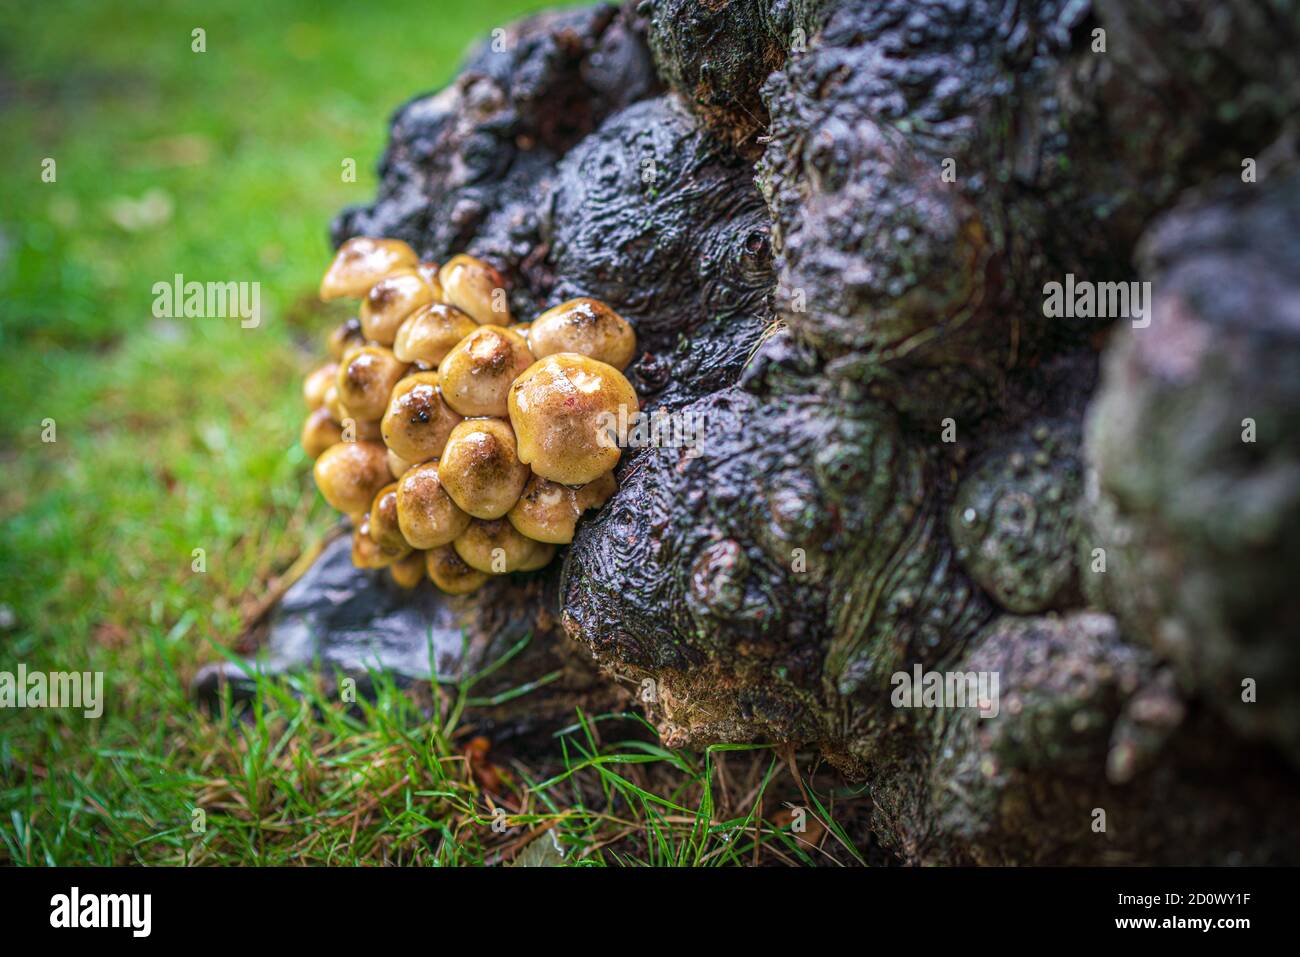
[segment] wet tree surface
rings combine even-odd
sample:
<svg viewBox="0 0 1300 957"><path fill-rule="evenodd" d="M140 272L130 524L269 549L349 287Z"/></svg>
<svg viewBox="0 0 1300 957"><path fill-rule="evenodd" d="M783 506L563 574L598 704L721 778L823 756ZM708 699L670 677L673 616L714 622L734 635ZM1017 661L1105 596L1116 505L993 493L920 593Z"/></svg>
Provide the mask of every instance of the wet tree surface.
<svg viewBox="0 0 1300 957"><path fill-rule="evenodd" d="M993 2L647 0L530 18L474 53L452 86L410 102L394 115L376 202L341 214L332 236L398 236L435 261L466 250L501 268L521 318L577 294L602 298L632 322L642 350L629 375L646 405L704 424L699 446L628 449L613 499L582 523L558 570L520 577L462 602L510 609L545 626L519 668L565 672L537 693L546 701L654 682L647 711L669 745L697 747L720 741L781 741L816 750L849 777L871 786L876 835L912 863L1296 863L1300 848L1300 416L1300 186L1295 143L1300 91L1300 7L1291 2L1221 5L1200 0ZM1069 283L1151 283L1144 314L1052 315L1046 290ZM973 707L898 706L898 674L996 676L997 694Z"/></svg>

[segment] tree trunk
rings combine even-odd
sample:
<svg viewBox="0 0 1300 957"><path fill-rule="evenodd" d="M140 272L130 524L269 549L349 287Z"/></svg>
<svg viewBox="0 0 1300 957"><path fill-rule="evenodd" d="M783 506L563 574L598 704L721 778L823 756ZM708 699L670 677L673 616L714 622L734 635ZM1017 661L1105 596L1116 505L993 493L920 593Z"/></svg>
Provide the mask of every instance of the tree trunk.
<svg viewBox="0 0 1300 957"><path fill-rule="evenodd" d="M524 318L575 294L602 298L634 324L643 352L629 375L648 408L703 427L700 444L628 450L613 500L582 525L558 572L535 576L533 609L587 649L606 676L653 690L648 708L668 744L695 747L718 741L787 741L814 748L873 791L876 831L907 860L927 863L1294 862L1300 842L1300 592L1292 585L1300 549L1300 207L1293 126L1300 97L1300 20L1295 3L1231 5L1192 0L999 3L651 0L529 18L474 53L448 89L410 101L394 117L376 202L340 215L333 236L398 236L435 261L466 250L510 276L512 312ZM971 676L974 700L954 708L905 690L904 675Z"/></svg>

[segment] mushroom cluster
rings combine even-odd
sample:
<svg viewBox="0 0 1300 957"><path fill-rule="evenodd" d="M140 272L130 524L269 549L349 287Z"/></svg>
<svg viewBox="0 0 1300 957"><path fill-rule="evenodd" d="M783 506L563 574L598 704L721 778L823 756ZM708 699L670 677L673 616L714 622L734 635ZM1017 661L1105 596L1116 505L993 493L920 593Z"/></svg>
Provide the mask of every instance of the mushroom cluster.
<svg viewBox="0 0 1300 957"><path fill-rule="evenodd" d="M309 412L300 436L304 450L315 460L314 481L329 504L352 519L352 560L358 568L387 568L398 585L412 589L426 576L449 595L472 592L494 575L540 569L551 561L558 545L571 542L581 513L602 506L617 488L612 471L622 452L607 423L638 412L637 394L622 372L635 356L636 338L631 326L608 305L590 298L573 299L547 310L530 323L513 323L499 272L479 259L459 254L441 266L421 260L405 241L356 237L342 244L321 282L321 299L359 298L360 312L331 333L328 342L330 361L308 374L302 389Z"/></svg>

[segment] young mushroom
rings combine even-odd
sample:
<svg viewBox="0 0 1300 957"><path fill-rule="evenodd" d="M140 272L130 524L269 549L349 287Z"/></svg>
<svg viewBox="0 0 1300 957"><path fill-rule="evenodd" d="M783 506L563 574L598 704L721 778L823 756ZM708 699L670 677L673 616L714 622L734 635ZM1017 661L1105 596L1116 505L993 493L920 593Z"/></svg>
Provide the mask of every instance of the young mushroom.
<svg viewBox="0 0 1300 957"><path fill-rule="evenodd" d="M382 442L382 434L381 423L375 420L359 419L354 416L345 408L342 409L343 417L342 424L342 440L350 442L359 441Z"/></svg>
<svg viewBox="0 0 1300 957"><path fill-rule="evenodd" d="M331 331L327 341L328 352L332 359L336 361L340 360L349 349L365 345L365 338L358 318L354 317L347 320Z"/></svg>
<svg viewBox="0 0 1300 957"><path fill-rule="evenodd" d="M403 538L414 548L429 549L448 544L467 529L471 520L447 494L440 481L437 462L428 462L414 467L405 473L397 484L397 512L399 525Z"/></svg>
<svg viewBox="0 0 1300 957"><path fill-rule="evenodd" d="M382 439L379 421L360 419L345 407L339 399L336 384L331 384L326 392L323 407L331 420L342 427L342 441L378 441Z"/></svg>
<svg viewBox="0 0 1300 957"><path fill-rule="evenodd" d="M441 361L438 371L444 400L457 412L464 416L487 416L504 417L507 413L507 398L512 384L534 362L526 342L520 335L507 329L491 326L480 326L450 350Z"/></svg>
<svg viewBox="0 0 1300 957"><path fill-rule="evenodd" d="M517 502L507 514L507 519L520 533L536 541L557 544L567 544L572 541L578 519L585 510L601 507L618 487L611 471L593 481L576 489L534 475L528 482Z"/></svg>
<svg viewBox="0 0 1300 957"><path fill-rule="evenodd" d="M420 362L435 368L454 346L479 327L472 318L454 307L439 303L433 303L416 310L405 319L397 331L393 346L394 354L403 362Z"/></svg>
<svg viewBox="0 0 1300 957"><path fill-rule="evenodd" d="M397 482L386 485L376 493L369 510L369 535L379 546L392 550L397 550L410 547L402 534L399 523L397 509Z"/></svg>
<svg viewBox="0 0 1300 957"><path fill-rule="evenodd" d="M388 566L390 575L398 586L404 589L414 589L424 577L426 572L426 552L414 550L407 555Z"/></svg>
<svg viewBox="0 0 1300 957"><path fill-rule="evenodd" d="M343 420L350 417L339 400L337 387L335 383L331 383L324 395L322 407L326 410L332 421L341 425Z"/></svg>
<svg viewBox="0 0 1300 957"><path fill-rule="evenodd" d="M337 363L331 362L317 368L307 375L303 382L303 396L305 404L310 411L319 408L324 404L326 395L329 389L334 383L337 373Z"/></svg>
<svg viewBox="0 0 1300 957"><path fill-rule="evenodd" d="M462 254L455 256L440 268L439 275L444 301L472 317L477 322L484 325L509 326L512 319L506 299L503 278L496 269L472 256Z"/></svg>
<svg viewBox="0 0 1300 957"><path fill-rule="evenodd" d="M556 552L555 544L535 542L531 553L523 559L515 570L525 572L539 570L551 562Z"/></svg>
<svg viewBox="0 0 1300 957"><path fill-rule="evenodd" d="M457 554L471 567L485 573L498 575L520 570L538 568L546 562L537 563L544 553L548 562L554 548L524 537L505 519L489 520L473 519L465 530L451 543ZM545 553L547 548L553 549L550 554Z"/></svg>
<svg viewBox="0 0 1300 957"><path fill-rule="evenodd" d="M365 512L380 489L390 481L385 450L381 444L364 441L352 442L340 442L325 450L316 461L313 471L315 481L323 496L334 509L349 515L357 515Z"/></svg>
<svg viewBox="0 0 1300 957"><path fill-rule="evenodd" d="M371 287L362 303L360 317L362 331L368 339L385 346L392 346L399 328L407 317L417 310L433 302L433 289L415 269L407 269L390 274Z"/></svg>
<svg viewBox="0 0 1300 957"><path fill-rule="evenodd" d="M370 515L366 514L353 530L351 555L353 565L358 568L373 569L387 567L408 555L410 548L403 543L400 548L389 548L376 543L370 533L369 526Z"/></svg>
<svg viewBox="0 0 1300 957"><path fill-rule="evenodd" d="M578 353L605 363L619 370L624 370L636 355L636 336L630 325L613 309L596 299L584 297L570 300L545 311L532 322L528 335L529 346L537 359L558 353Z"/></svg>
<svg viewBox="0 0 1300 957"><path fill-rule="evenodd" d="M403 460L412 463L423 462L441 456L448 439L461 417L446 404L440 392L438 374L434 372L421 372L404 377L393 387L388 407L383 416L381 427L383 438L389 449Z"/></svg>
<svg viewBox="0 0 1300 957"><path fill-rule="evenodd" d="M559 353L536 361L513 385L509 392L509 417L517 439L519 459L541 477L566 485L583 485L596 480L615 466L621 455L617 434L619 422L629 420L639 409L636 392L621 372L607 364L576 353Z"/></svg>
<svg viewBox="0 0 1300 957"><path fill-rule="evenodd" d="M488 581L490 576L486 573L470 567L449 544L424 552L428 576L438 589L450 595L462 595L475 591Z"/></svg>
<svg viewBox="0 0 1300 957"><path fill-rule="evenodd" d="M353 237L340 246L320 285L320 298L325 301L343 297L360 298L377 282L398 269L416 267L419 261L415 253L408 244L400 240L377 240L364 237Z"/></svg>
<svg viewBox="0 0 1300 957"><path fill-rule="evenodd" d="M465 419L454 428L439 461L439 472L444 488L456 503L471 516L482 519L496 519L505 515L518 500L528 478L529 469L518 460L514 433L507 421L497 418Z"/></svg>
<svg viewBox="0 0 1300 957"><path fill-rule="evenodd" d="M342 427L331 419L328 409L322 406L311 411L304 422L300 437L301 444L306 454L316 460L330 447L342 441Z"/></svg>
<svg viewBox="0 0 1300 957"><path fill-rule="evenodd" d="M388 348L367 345L347 353L341 362L336 377L338 400L353 417L363 420L379 420L384 414L394 387L406 372L406 365L400 362Z"/></svg>
<svg viewBox="0 0 1300 957"><path fill-rule="evenodd" d="M402 475L412 467L412 463L408 462L395 454L390 448L387 453L387 458L389 470L394 479L400 479Z"/></svg>
<svg viewBox="0 0 1300 957"><path fill-rule="evenodd" d="M440 267L438 263L430 261L419 262L416 270L431 288L434 302L445 302L444 293L439 277Z"/></svg>

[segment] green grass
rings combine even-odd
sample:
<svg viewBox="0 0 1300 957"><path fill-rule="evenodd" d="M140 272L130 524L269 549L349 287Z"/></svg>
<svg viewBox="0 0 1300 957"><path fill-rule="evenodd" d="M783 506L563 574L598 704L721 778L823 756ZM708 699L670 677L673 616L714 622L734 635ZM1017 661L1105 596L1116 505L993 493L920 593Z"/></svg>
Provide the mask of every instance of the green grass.
<svg viewBox="0 0 1300 957"><path fill-rule="evenodd" d="M0 213L0 551L0 599L12 619L0 634L0 669L105 671L107 706L97 721L59 710L0 710L0 861L37 864L496 863L509 860L543 830L553 830L570 863L613 864L853 863L862 856L838 825L794 836L779 818L783 801L811 806L813 818L861 820L870 801L793 777L791 757L763 748L690 754L663 749L647 732L622 741L610 716L577 715L541 757L491 756L487 772L465 758L464 688L427 688L421 697L383 684L378 702L352 712L319 697L309 680L261 684L251 716L209 718L185 691L198 666L226 654L267 587L333 520L311 485L308 462L296 443L300 382L336 317L315 303L314 288L328 256L326 225L340 207L370 198L388 114L409 96L444 84L470 41L544 3L502 0L447 5L403 0L363 13L354 5L301 2L164 4L65 0L31 11L12 4L0 11L0 123L6 131ZM189 279L261 282L263 322L252 330L233 320L154 320L152 286L178 273ZM191 51L193 29L206 30L206 53ZM359 182L343 182L342 162L355 159ZM190 570L195 548L206 550L206 573ZM492 829L495 807L506 809L508 830ZM41 181L46 157L56 162L56 181ZM50 419L57 441L41 440Z"/></svg>

